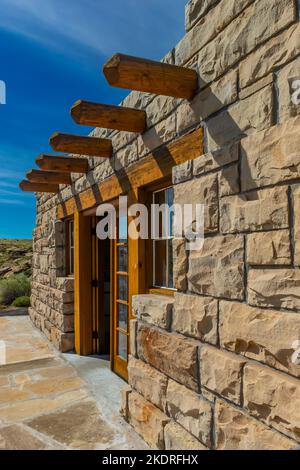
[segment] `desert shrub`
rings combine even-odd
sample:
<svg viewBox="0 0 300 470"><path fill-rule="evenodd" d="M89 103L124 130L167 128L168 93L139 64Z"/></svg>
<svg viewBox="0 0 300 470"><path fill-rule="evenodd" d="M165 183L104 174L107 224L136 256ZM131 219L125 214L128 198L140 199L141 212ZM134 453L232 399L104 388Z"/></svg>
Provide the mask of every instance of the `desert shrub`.
<svg viewBox="0 0 300 470"><path fill-rule="evenodd" d="M26 296L30 296L31 286L30 280L27 276L23 274L19 274L8 277L10 278L0 280L0 304L5 305L10 305L16 298Z"/></svg>
<svg viewBox="0 0 300 470"><path fill-rule="evenodd" d="M20 296L22 297L18 297L12 302L12 306L17 307L29 307L30 305L30 297L28 296Z"/></svg>

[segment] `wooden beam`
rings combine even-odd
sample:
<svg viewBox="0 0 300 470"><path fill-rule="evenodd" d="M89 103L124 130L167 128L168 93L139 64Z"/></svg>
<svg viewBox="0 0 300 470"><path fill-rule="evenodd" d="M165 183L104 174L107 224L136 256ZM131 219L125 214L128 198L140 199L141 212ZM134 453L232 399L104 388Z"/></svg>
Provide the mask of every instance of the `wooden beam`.
<svg viewBox="0 0 300 470"><path fill-rule="evenodd" d="M56 156L42 154L36 158L36 163L42 170L55 171L66 173L88 173L88 163L87 159L83 158L66 157Z"/></svg>
<svg viewBox="0 0 300 470"><path fill-rule="evenodd" d="M195 70L184 67L129 56L121 54L115 54L103 67L104 75L111 86L161 95L171 96L177 98L192 99L196 92L198 85L198 76Z"/></svg>
<svg viewBox="0 0 300 470"><path fill-rule="evenodd" d="M78 124L98 127L138 133L143 133L146 129L146 112L142 110L138 110L119 106L113 106L93 103L85 101L79 100L71 107L71 115L74 121Z"/></svg>
<svg viewBox="0 0 300 470"><path fill-rule="evenodd" d="M29 181L34 183L65 184L67 185L72 183L71 177L70 174L57 172L37 170L33 169L28 172L26 176Z"/></svg>
<svg viewBox="0 0 300 470"><path fill-rule="evenodd" d="M58 193L59 191L59 185L49 184L33 183L29 181L25 180L23 180L19 185L20 189L25 192L30 192L51 193Z"/></svg>
<svg viewBox="0 0 300 470"><path fill-rule="evenodd" d="M82 155L98 157L112 157L112 142L108 139L104 139L93 137L72 135L59 133L57 132L52 135L50 139L50 144L54 151L67 152L75 154Z"/></svg>
<svg viewBox="0 0 300 470"><path fill-rule="evenodd" d="M189 160L193 160L203 154L203 129L201 128L190 133L169 144L158 149L118 174L115 174L100 182L94 187L86 190L77 195L76 198L71 198L64 203L58 206L57 217L59 219L70 216L77 210L86 210L91 208L98 204L112 200L121 194L125 194L136 188L142 188L169 177L172 175L172 168Z"/></svg>

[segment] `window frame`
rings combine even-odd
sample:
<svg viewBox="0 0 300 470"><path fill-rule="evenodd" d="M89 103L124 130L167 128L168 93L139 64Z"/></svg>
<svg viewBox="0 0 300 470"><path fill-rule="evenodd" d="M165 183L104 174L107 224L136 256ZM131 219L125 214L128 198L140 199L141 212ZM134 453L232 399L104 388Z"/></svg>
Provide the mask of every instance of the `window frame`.
<svg viewBox="0 0 300 470"><path fill-rule="evenodd" d="M65 220L65 254L66 272L66 276L69 277L74 277L74 258L75 254L74 245L74 218L69 218Z"/></svg>

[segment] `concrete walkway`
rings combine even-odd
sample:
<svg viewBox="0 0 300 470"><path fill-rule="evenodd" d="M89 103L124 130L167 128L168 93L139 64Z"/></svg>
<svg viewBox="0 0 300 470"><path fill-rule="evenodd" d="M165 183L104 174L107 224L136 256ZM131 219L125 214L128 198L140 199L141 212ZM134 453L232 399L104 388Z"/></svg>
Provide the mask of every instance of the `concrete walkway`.
<svg viewBox="0 0 300 470"><path fill-rule="evenodd" d="M20 450L37 449L147 449L146 444L119 415L120 399L120 390L125 384L122 380L110 371L108 361L92 357L81 357L71 354L59 354L39 331L34 328L27 316L20 315L18 310L9 312L0 312L0 449L16 449Z"/></svg>

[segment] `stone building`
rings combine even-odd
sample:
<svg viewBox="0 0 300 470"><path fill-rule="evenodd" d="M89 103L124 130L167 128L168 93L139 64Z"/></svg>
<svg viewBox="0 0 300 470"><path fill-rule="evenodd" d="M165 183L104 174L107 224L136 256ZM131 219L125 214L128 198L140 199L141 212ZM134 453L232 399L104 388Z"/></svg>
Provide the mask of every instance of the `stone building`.
<svg viewBox="0 0 300 470"><path fill-rule="evenodd" d="M74 349L79 354L110 354L112 370L128 380L122 399L122 415L154 449L294 449L300 442L300 362L297 355L300 345L300 92L300 33L299 0L190 0L186 7L186 35L161 62L195 70L198 74L198 89L191 100L134 90L120 105L145 111L147 120L144 132L133 133L96 127L90 137L111 139L113 151L111 158L84 157L88 164L87 173L71 173L72 184L60 185L58 194L38 193L36 226L34 233L33 275L31 320L63 352ZM127 237L124 217L119 218L119 234L116 241L99 241L96 235L96 206L117 199L120 194L128 195L130 202L173 201L180 204L197 202L205 205L205 241L201 251L187 251L185 240L136 241Z"/></svg>

